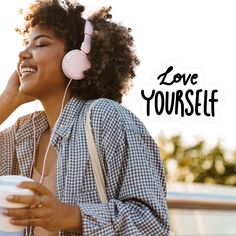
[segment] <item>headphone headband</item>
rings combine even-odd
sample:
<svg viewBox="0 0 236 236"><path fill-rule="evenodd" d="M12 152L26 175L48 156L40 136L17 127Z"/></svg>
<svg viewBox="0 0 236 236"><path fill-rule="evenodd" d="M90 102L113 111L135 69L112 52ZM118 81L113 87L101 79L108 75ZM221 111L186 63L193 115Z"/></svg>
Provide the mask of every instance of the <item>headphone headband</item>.
<svg viewBox="0 0 236 236"><path fill-rule="evenodd" d="M93 30L93 27L90 21L86 20L85 24L84 33L84 39L80 49L82 49L80 50L86 54L88 54L90 52L91 46L91 38Z"/></svg>

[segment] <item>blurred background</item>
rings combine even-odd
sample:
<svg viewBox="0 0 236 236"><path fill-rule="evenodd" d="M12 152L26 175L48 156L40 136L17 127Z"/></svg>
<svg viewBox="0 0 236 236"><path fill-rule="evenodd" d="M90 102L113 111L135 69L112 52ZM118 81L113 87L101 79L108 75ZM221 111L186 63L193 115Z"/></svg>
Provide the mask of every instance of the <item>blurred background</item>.
<svg viewBox="0 0 236 236"><path fill-rule="evenodd" d="M234 84L235 78L235 68L234 63L236 52L235 44L236 40L235 26L236 18L234 1L205 0L191 1L187 0L169 1L148 0L144 2L105 0L94 1L90 0L81 0L80 3L86 6L85 17L102 6L112 6L113 20L132 28L132 34L135 40L136 51L141 61L141 65L137 69L133 87L128 95L124 97L123 105L137 115L144 123L151 135L158 142L164 162L168 181L201 182L236 185L236 147L235 130L236 110L234 106L236 96ZM174 115L168 116L164 114L158 116L153 113L147 118L146 111L146 104L140 94L141 89L145 90L151 87L157 91L162 89L155 78L173 63L177 71L199 73L199 88L206 89L219 89L217 108L215 117L196 116L184 117ZM16 67L19 52L22 48L22 38L13 30L22 24L22 20L18 13L19 8L24 8L32 1L26 0L21 1L15 0L1 2L0 13L1 52L0 63L0 92L2 92L11 74ZM13 124L19 116L34 111L35 103L28 103L17 109L8 120L1 125L1 130Z"/></svg>

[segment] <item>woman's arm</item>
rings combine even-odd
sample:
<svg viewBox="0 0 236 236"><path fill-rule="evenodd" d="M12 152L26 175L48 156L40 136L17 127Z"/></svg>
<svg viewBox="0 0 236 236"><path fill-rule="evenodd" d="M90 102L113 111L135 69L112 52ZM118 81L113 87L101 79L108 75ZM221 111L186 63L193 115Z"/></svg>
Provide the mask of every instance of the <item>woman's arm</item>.
<svg viewBox="0 0 236 236"><path fill-rule="evenodd" d="M23 104L34 100L35 99L24 95L19 92L19 89L20 83L18 74L15 70L14 72L11 76L4 91L3 92L0 96L0 124L1 124L11 115L13 111L21 105Z"/></svg>
<svg viewBox="0 0 236 236"><path fill-rule="evenodd" d="M152 143L150 139L131 130L128 130L123 140L118 140L119 143L114 151L108 150L112 155L109 157L106 176L107 190L109 200L108 204L92 204L88 203L80 204L83 226L83 233L86 235L134 235L167 236L169 233L168 214L166 200L165 180L159 153L158 149L154 147L154 141ZM148 145L145 141L150 142ZM154 149L151 148L152 145Z"/></svg>
<svg viewBox="0 0 236 236"><path fill-rule="evenodd" d="M10 97L3 93L3 94L0 95L0 124L2 124L13 112L17 107L13 102Z"/></svg>
<svg viewBox="0 0 236 236"><path fill-rule="evenodd" d="M15 138L16 132L20 123L20 118L15 124L15 125L1 132L0 133L0 175L19 174L19 170L17 161L16 156ZM11 76L8 81L7 85L3 92L0 96L0 125L11 115L13 111L21 105L21 104L29 102L34 99L21 94L19 91L20 82L16 70Z"/></svg>

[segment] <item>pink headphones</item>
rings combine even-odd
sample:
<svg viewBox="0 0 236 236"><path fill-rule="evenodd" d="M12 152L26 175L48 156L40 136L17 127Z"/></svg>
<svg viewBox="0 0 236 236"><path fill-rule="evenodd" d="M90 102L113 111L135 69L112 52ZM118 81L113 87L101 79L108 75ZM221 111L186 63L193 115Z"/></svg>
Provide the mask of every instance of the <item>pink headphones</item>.
<svg viewBox="0 0 236 236"><path fill-rule="evenodd" d="M91 23L87 19L85 23L84 35L84 39L81 45L80 51L79 49L75 49L70 51L66 53L62 61L62 69L64 73L69 79L76 80L80 80L84 78L84 74L83 72L87 70L91 67L91 63L88 59L87 55L90 51L91 47L91 38L93 30L93 27Z"/></svg>

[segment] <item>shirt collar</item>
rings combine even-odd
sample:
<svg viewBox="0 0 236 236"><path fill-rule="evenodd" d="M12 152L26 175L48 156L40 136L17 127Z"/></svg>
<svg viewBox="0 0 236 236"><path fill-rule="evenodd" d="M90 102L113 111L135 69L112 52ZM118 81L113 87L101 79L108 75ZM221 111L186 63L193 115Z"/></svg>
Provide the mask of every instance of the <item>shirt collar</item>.
<svg viewBox="0 0 236 236"><path fill-rule="evenodd" d="M76 97L72 97L67 103L64 108L62 113L54 128L55 130L54 135L52 138L52 144L55 144L57 140L58 137L60 137L68 139L71 131L71 128L78 116L85 102L85 101L82 100Z"/></svg>
<svg viewBox="0 0 236 236"><path fill-rule="evenodd" d="M21 142L21 141L30 137L31 139L33 136L33 123L35 124L36 130L35 128L35 133L36 137L40 135L43 131L47 129L48 125L47 119L46 115L44 111L38 111L35 113L34 120L33 122L33 113L24 117L19 119L19 128L16 132L15 138L17 143Z"/></svg>
<svg viewBox="0 0 236 236"><path fill-rule="evenodd" d="M54 135L52 139L52 143L55 144L59 135L63 138L69 138L70 131L75 119L78 115L82 108L85 101L81 100L80 99L76 97L72 97L66 104L58 121L55 127L55 131ZM33 115L32 113L22 125L19 125L19 128L16 133L16 142L19 142L25 139L33 136ZM36 129L36 137L37 137L43 133L48 127L48 122L47 117L45 111L38 111L40 112L36 112L34 120L35 125Z"/></svg>

